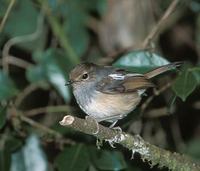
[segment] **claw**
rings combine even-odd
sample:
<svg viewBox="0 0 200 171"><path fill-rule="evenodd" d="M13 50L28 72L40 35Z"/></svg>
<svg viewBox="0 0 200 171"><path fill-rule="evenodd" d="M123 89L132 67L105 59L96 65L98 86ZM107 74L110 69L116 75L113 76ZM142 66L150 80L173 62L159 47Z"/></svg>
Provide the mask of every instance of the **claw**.
<svg viewBox="0 0 200 171"><path fill-rule="evenodd" d="M100 149L103 143L103 141L97 137L96 142L97 149Z"/></svg>
<svg viewBox="0 0 200 171"><path fill-rule="evenodd" d="M112 148L117 148L114 146L114 142L112 141L108 141L108 142Z"/></svg>
<svg viewBox="0 0 200 171"><path fill-rule="evenodd" d="M135 159L134 158L135 150L132 149L131 152L132 150L131 156L131 160Z"/></svg>
<svg viewBox="0 0 200 171"><path fill-rule="evenodd" d="M111 128L115 130L116 130L121 134L122 133L122 129L118 126L116 127Z"/></svg>
<svg viewBox="0 0 200 171"><path fill-rule="evenodd" d="M113 128L115 124L116 124L118 120L114 121L109 127L109 128Z"/></svg>

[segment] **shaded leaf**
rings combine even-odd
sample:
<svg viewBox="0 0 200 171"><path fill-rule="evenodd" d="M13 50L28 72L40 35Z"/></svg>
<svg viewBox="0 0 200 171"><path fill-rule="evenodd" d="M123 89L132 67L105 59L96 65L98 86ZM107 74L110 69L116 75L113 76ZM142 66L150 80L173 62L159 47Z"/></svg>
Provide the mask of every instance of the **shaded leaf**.
<svg viewBox="0 0 200 171"><path fill-rule="evenodd" d="M200 147L199 149L200 145L200 139L194 139L192 140L187 144L185 149L184 152L185 153L189 155L194 158L199 159L200 159Z"/></svg>
<svg viewBox="0 0 200 171"><path fill-rule="evenodd" d="M3 171L10 171L11 157L12 152L13 152L19 148L22 144L20 140L13 137L8 137L4 139L1 139L1 143L5 145L1 146L0 151L0 170ZM5 142L2 142L3 141Z"/></svg>
<svg viewBox="0 0 200 171"><path fill-rule="evenodd" d="M193 73L189 70L188 71L188 67L184 67L184 68L180 73L173 85L173 87L172 87L177 96L181 98L184 102L188 96L194 91L197 85L197 81Z"/></svg>
<svg viewBox="0 0 200 171"><path fill-rule="evenodd" d="M138 166L133 165L129 165L127 169L125 170L128 171L143 171L143 169Z"/></svg>
<svg viewBox="0 0 200 171"><path fill-rule="evenodd" d="M0 10L0 17L3 17L5 14L6 13L6 9L7 9L9 5L9 1L1 1Z"/></svg>
<svg viewBox="0 0 200 171"><path fill-rule="evenodd" d="M34 32L37 24L36 25L37 15L38 15L36 10L33 8L32 3L31 1L22 0L18 0L20 1L17 1L13 9L12 10L8 20L5 27L6 33L7 33L13 37L19 36L22 35L29 34ZM13 27L14 26L16 27Z"/></svg>
<svg viewBox="0 0 200 171"><path fill-rule="evenodd" d="M77 0L69 0L67 2L63 1L62 1L59 6L58 4L53 6L57 8L53 8L55 13L57 14L58 13L62 15L65 19L63 25L63 26L67 39L69 39L69 42L78 56L79 56L83 55L86 51L88 47L89 43L88 23L91 11L94 11L102 15L105 10L106 6L106 1L104 0L87 1Z"/></svg>
<svg viewBox="0 0 200 171"><path fill-rule="evenodd" d="M131 71L142 73L146 72L150 70L159 66L165 65L170 63L164 58L154 53L152 53L145 51L133 51L123 56L114 63L113 65L119 67L125 68Z"/></svg>
<svg viewBox="0 0 200 171"><path fill-rule="evenodd" d="M98 169L105 170L121 170L126 168L127 166L123 156L120 152L116 151L108 151L103 150L96 152L96 154L93 153L94 156L92 157L95 165Z"/></svg>
<svg viewBox="0 0 200 171"><path fill-rule="evenodd" d="M70 43L73 48L78 56L81 56L86 50L89 44L89 35L86 29L86 20L88 16L87 13L82 10L78 9L75 8L81 4L73 4L68 4L68 6L69 6L66 14L67 20L64 21L63 27L67 37L68 37ZM74 10L76 11L76 15L74 15Z"/></svg>
<svg viewBox="0 0 200 171"><path fill-rule="evenodd" d="M22 146L22 142L18 139L14 137L9 137L7 141L6 140L5 148L8 150L6 151L13 152L15 151Z"/></svg>
<svg viewBox="0 0 200 171"><path fill-rule="evenodd" d="M36 66L28 68L27 72L26 74L29 81L35 83L42 84L42 86L46 86L44 82L52 84L59 93L64 99L65 101L69 101L71 96L70 97L69 87L66 87L65 84L68 80L68 73L69 71L72 67L69 62L65 55L62 52L55 49L48 49L47 51L35 54L35 59L39 64Z"/></svg>
<svg viewBox="0 0 200 171"><path fill-rule="evenodd" d="M65 148L56 158L56 159L55 163L59 171L86 171L89 166L89 158L88 151L85 145L76 145L76 146Z"/></svg>
<svg viewBox="0 0 200 171"><path fill-rule="evenodd" d="M7 20L4 30L5 33L11 37L22 36L30 35L31 34L36 32L39 13L35 8L33 3L31 1L23 0L20 0L16 1L14 6L9 16L9 20ZM39 30L41 33L33 38L31 38L31 41L27 41L23 43L18 44L18 45L31 51L35 50L36 49L40 49L44 47L46 39L45 38L45 31L42 26L43 26L43 23L40 23L41 26L40 26Z"/></svg>
<svg viewBox="0 0 200 171"><path fill-rule="evenodd" d="M31 135L27 140L25 146L20 150L13 154L12 153L11 171L48 171L48 165L45 154L44 153L40 146L38 137L34 135Z"/></svg>
<svg viewBox="0 0 200 171"><path fill-rule="evenodd" d="M6 122L6 107L0 107L0 129L2 129Z"/></svg>
<svg viewBox="0 0 200 171"><path fill-rule="evenodd" d="M0 101L2 100L6 100L12 97L17 94L18 91L14 84L14 82L10 79L8 75L4 74L0 69L0 86L1 84L0 89Z"/></svg>
<svg viewBox="0 0 200 171"><path fill-rule="evenodd" d="M102 15L106 12L107 6L107 1L105 0L97 0L96 3L96 8L99 14Z"/></svg>
<svg viewBox="0 0 200 171"><path fill-rule="evenodd" d="M76 26L71 28L67 35L68 35L70 42L70 43L78 56L81 56L86 50L89 44L89 36L87 30L83 27Z"/></svg>
<svg viewBox="0 0 200 171"><path fill-rule="evenodd" d="M11 154L6 151L7 150L0 149L0 170L3 171L10 171L10 166L11 158Z"/></svg>
<svg viewBox="0 0 200 171"><path fill-rule="evenodd" d="M47 81L46 74L45 70L42 65L36 65L38 66L33 66L32 68L32 66L27 69L26 76L29 81L33 83L36 83L43 88L45 88L49 87Z"/></svg>
<svg viewBox="0 0 200 171"><path fill-rule="evenodd" d="M200 67L197 67L190 69L196 80L199 85L200 83Z"/></svg>

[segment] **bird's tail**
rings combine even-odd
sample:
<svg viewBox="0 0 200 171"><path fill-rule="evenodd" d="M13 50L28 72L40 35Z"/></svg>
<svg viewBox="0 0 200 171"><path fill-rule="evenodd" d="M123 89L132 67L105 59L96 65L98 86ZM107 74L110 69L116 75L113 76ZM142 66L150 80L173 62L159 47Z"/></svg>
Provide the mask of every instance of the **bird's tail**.
<svg viewBox="0 0 200 171"><path fill-rule="evenodd" d="M168 64L157 68L145 74L144 75L149 79L161 74L168 71L175 69L180 66L182 66L180 65L184 63L182 62L175 62Z"/></svg>

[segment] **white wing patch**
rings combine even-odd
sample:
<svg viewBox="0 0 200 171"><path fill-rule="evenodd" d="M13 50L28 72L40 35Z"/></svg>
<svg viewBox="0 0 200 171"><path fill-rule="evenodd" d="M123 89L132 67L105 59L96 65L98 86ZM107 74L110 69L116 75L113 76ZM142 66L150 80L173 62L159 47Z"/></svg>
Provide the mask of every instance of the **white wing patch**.
<svg viewBox="0 0 200 171"><path fill-rule="evenodd" d="M140 76L142 76L142 74L132 73L128 73L130 74L121 75L123 74L113 74L107 75L110 77L116 80L123 80L127 77Z"/></svg>
<svg viewBox="0 0 200 171"><path fill-rule="evenodd" d="M144 93L146 89L141 89L137 90L137 91L140 97L143 93L144 95Z"/></svg>
<svg viewBox="0 0 200 171"><path fill-rule="evenodd" d="M124 79L126 75L118 74L112 74L108 75L108 76L116 80L124 80Z"/></svg>

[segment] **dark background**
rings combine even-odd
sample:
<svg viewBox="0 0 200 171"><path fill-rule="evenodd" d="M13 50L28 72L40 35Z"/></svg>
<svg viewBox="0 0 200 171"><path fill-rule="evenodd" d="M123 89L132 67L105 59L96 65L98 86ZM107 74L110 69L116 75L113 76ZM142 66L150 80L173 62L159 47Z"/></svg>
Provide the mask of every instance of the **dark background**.
<svg viewBox="0 0 200 171"><path fill-rule="evenodd" d="M59 125L59 121L62 120L63 116L69 114L84 118L85 114L80 109L76 103L70 88L65 86L70 70L78 63L88 61L103 65L114 65L133 71L144 72L160 65L175 61L184 61L183 66L177 71L173 71L156 78L153 82L158 86L153 90L148 90L137 110L130 114L118 124L123 130L131 134L139 133L147 141L162 148L186 154L196 160L200 160L200 93L199 89L200 79L200 69L199 65L200 55L200 0L185 0L178 2L171 11L167 19L160 20L173 1L167 0L140 0L46 0L0 0L0 7L0 144L0 171L10 171L41 171L46 170L73 171L120 170L135 170L139 171L156 170L168 170L164 168L150 167L150 163L142 161L137 153L131 161L131 152L117 145L114 149L104 142L99 151L96 145L96 141L94 137L77 132ZM153 28L157 30L155 35L145 44L146 37L151 33ZM161 21L161 25L156 24Z"/></svg>

